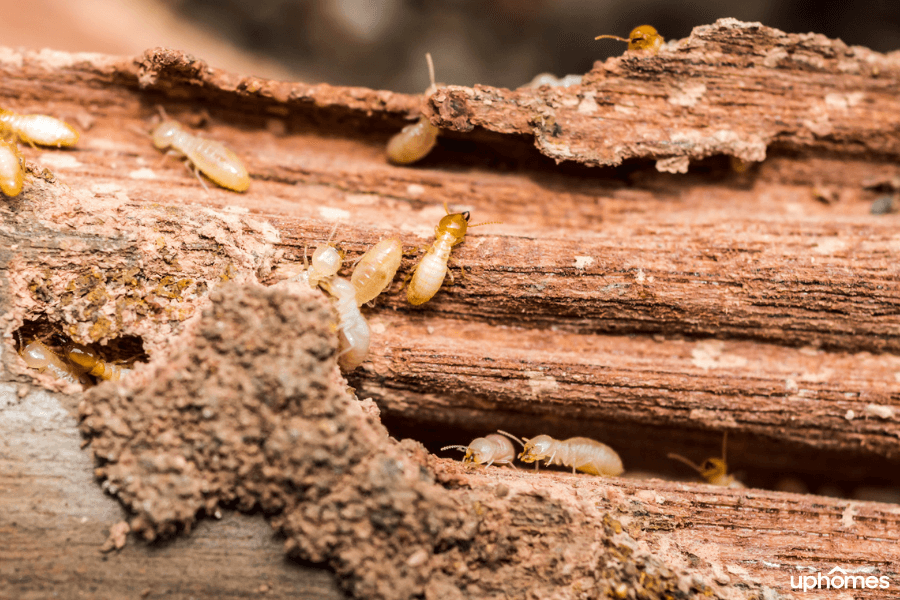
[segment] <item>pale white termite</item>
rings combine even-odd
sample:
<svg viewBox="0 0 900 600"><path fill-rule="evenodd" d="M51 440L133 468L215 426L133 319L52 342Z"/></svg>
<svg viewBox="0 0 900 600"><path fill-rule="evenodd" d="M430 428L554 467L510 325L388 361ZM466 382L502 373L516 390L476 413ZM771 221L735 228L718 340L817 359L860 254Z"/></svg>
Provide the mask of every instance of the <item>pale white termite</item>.
<svg viewBox="0 0 900 600"><path fill-rule="evenodd" d="M73 344L66 349L65 357L77 369L104 380L111 381L118 381L127 374L131 372L131 369L104 360L93 350L85 346L77 344Z"/></svg>
<svg viewBox="0 0 900 600"><path fill-rule="evenodd" d="M392 238L379 242L367 251L358 262L351 276L351 282L356 290L356 296L358 307L376 298L393 280L401 262L402 256L402 244L399 238Z"/></svg>
<svg viewBox="0 0 900 600"><path fill-rule="evenodd" d="M81 384L86 383L82 375L41 341L32 341L20 350L20 354L27 366L42 373L46 372L57 378L68 382Z"/></svg>
<svg viewBox="0 0 900 600"><path fill-rule="evenodd" d="M428 155L436 144L440 129L432 124L426 116L420 115L418 121L406 126L389 140L386 151L388 159L392 164L403 165L414 163ZM425 96L432 94L436 89L433 62L430 54L426 54L431 85L425 92Z"/></svg>
<svg viewBox="0 0 900 600"><path fill-rule="evenodd" d="M18 195L22 191L24 179L24 171L22 165L21 157L14 142L0 139L0 191L7 196L13 197Z"/></svg>
<svg viewBox="0 0 900 600"><path fill-rule="evenodd" d="M462 462L471 462L477 465L506 464L514 468L513 462L517 452L508 438L497 434L490 434L486 436L474 439L468 446L456 445L445 446L440 450L457 449L466 452Z"/></svg>
<svg viewBox="0 0 900 600"><path fill-rule="evenodd" d="M64 121L50 116L38 114L19 114L9 110L0 109L0 130L4 130L24 143L60 147L70 147L75 145L79 138L78 132Z"/></svg>
<svg viewBox="0 0 900 600"><path fill-rule="evenodd" d="M333 304L338 315L338 327L340 340L338 362L340 367L346 372L352 371L365 360L370 344L370 331L369 326L360 312L356 300L356 290L350 282L341 277L333 276L319 283L335 300Z"/></svg>
<svg viewBox="0 0 900 600"><path fill-rule="evenodd" d="M745 485L733 476L727 474L726 450L727 442L727 430L723 435L722 458L709 458L701 465L696 464L684 457L674 453L669 453L668 457L679 461L689 466L698 472L711 485L736 489L744 489Z"/></svg>
<svg viewBox="0 0 900 600"><path fill-rule="evenodd" d="M555 464L571 467L574 475L578 470L593 475L602 475L617 476L623 473L624 469L620 458L612 448L600 442L584 437L576 437L565 440L556 440L547 435L539 435L533 438L523 438L523 449L518 458L527 463L535 463L536 472L539 465L538 461L546 459L545 467Z"/></svg>
<svg viewBox="0 0 900 600"><path fill-rule="evenodd" d="M417 266L407 289L407 300L414 305L420 305L431 299L439 290L448 271L447 267L452 247L463 242L468 228L491 224L499 222L488 222L470 225L468 223L470 216L469 212L450 214L445 202L445 210L448 214L442 218L435 230L435 240Z"/></svg>
<svg viewBox="0 0 900 600"><path fill-rule="evenodd" d="M305 279L311 287L315 287L325 280L337 274L342 265L344 255L331 242L336 231L338 225L336 222L333 228L324 244L318 246L312 255L311 264L307 264L306 251L304 247L304 263L306 267L306 271L298 276L297 280Z"/></svg>
<svg viewBox="0 0 900 600"><path fill-rule="evenodd" d="M165 117L163 112L164 119L151 133L154 146L160 150L173 152L183 156L192 164L194 168L219 186L238 192L244 192L249 188L250 182L249 174L236 154L217 141L202 138L183 129L179 123Z"/></svg>

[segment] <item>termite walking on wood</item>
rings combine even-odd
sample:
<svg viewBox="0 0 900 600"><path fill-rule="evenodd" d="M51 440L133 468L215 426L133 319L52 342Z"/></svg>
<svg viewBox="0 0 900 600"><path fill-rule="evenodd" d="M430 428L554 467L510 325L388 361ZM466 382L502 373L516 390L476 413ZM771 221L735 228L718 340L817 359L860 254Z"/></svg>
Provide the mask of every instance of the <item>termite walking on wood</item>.
<svg viewBox="0 0 900 600"><path fill-rule="evenodd" d="M21 156L14 142L0 139L0 192L7 196L13 197L18 195L23 190L24 172Z"/></svg>
<svg viewBox="0 0 900 600"><path fill-rule="evenodd" d="M649 25L642 25L633 29L627 39L612 35L601 35L596 37L595 40L604 39L613 39L628 43L627 51L634 52L640 52L652 55L657 55L664 42L664 38L659 34L655 28Z"/></svg>
<svg viewBox="0 0 900 600"><path fill-rule="evenodd" d="M358 307L376 298L393 280L401 262L402 256L402 245L398 237L380 241L367 251L358 262L351 276L351 282L356 290L356 296Z"/></svg>
<svg viewBox="0 0 900 600"><path fill-rule="evenodd" d="M420 115L417 122L406 126L389 140L386 150L388 159L391 163L399 165L407 165L418 161L427 156L436 144L440 129L433 125L425 115ZM431 86L425 91L425 96L433 94L436 89L433 61L429 52L426 56Z"/></svg>
<svg viewBox="0 0 900 600"><path fill-rule="evenodd" d="M244 192L249 188L250 182L249 174L236 154L217 141L202 138L185 130L179 123L167 117L160 107L163 119L153 130L151 134L154 146L159 150L172 152L184 156L195 169L223 188L238 192Z"/></svg>
<svg viewBox="0 0 900 600"><path fill-rule="evenodd" d="M38 114L19 114L9 110L0 109L0 130L15 137L23 143L60 147L70 147L75 145L79 138L79 134L72 126L61 120L50 116Z"/></svg>
<svg viewBox="0 0 900 600"><path fill-rule="evenodd" d="M671 459L677 460L689 466L700 474L710 485L725 487L735 489L744 489L746 486L732 475L727 475L726 449L727 443L727 431L723 434L722 455L721 459L717 458L709 458L700 465L694 463L688 459L680 455L671 452L667 456Z"/></svg>
<svg viewBox="0 0 900 600"><path fill-rule="evenodd" d="M346 372L354 370L365 360L370 344L370 331L369 326L360 312L356 299L356 290L352 284L344 278L333 276L322 281L320 285L335 299L334 306L338 316L338 326L340 341L338 361L340 367Z"/></svg>
<svg viewBox="0 0 900 600"><path fill-rule="evenodd" d="M471 462L477 465L505 464L515 468L513 462L517 452L508 438L497 434L490 434L486 436L474 439L468 446L456 445L445 446L440 450L457 449L466 452L462 462Z"/></svg>
<svg viewBox="0 0 900 600"><path fill-rule="evenodd" d="M420 305L431 299L439 290L448 271L448 263L451 251L453 247L463 242L468 228L500 222L488 222L469 225L470 212L451 214L445 202L444 206L447 214L440 221L435 230L435 240L417 266L407 289L407 300L414 305Z"/></svg>
<svg viewBox="0 0 900 600"><path fill-rule="evenodd" d="M556 440L547 435L540 435L533 438L523 438L523 449L518 458L527 463L535 463L535 470L538 471L538 461L546 459L545 467L555 464L571 467L574 475L578 470L593 475L602 475L617 476L623 473L624 469L620 458L616 452L608 446L592 439L581 437L576 437L565 440Z"/></svg>

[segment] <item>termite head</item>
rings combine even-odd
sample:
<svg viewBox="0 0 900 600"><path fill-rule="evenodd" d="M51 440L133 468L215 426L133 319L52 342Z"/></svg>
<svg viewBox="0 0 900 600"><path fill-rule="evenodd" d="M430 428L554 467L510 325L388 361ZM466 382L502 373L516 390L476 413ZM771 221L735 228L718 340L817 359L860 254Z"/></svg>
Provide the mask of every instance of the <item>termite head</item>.
<svg viewBox="0 0 900 600"><path fill-rule="evenodd" d="M598 36L594 39L614 39L628 43L627 51L643 51L656 55L664 42L664 38L659 34L655 28L649 25L642 25L633 29L627 39L611 35L604 35Z"/></svg>
<svg viewBox="0 0 900 600"><path fill-rule="evenodd" d="M341 268L344 256L344 253L336 248L331 242L337 229L338 223L335 223L325 244L318 246L314 252L312 258L312 264L308 269L310 285L315 286L319 281L334 276ZM304 251L304 263L306 260L306 251Z"/></svg>
<svg viewBox="0 0 900 600"><path fill-rule="evenodd" d="M443 447L442 450L457 449L466 452L462 462L471 462L475 464L482 464L489 461L488 456L492 455L494 450L493 444L485 438L480 437L473 440L468 447L460 445L455 445Z"/></svg>
<svg viewBox="0 0 900 600"><path fill-rule="evenodd" d="M312 261L311 272L314 273L316 279L323 279L335 275L341 267L343 259L342 253L332 245L328 244L319 247L315 250L312 256Z"/></svg>
<svg viewBox="0 0 900 600"><path fill-rule="evenodd" d="M436 228L436 238L444 234L450 234L457 242L461 242L465 237L468 226L468 222L471 214L467 211L462 213L449 214L443 217Z"/></svg>
<svg viewBox="0 0 900 600"><path fill-rule="evenodd" d="M727 471L727 466L724 460L717 458L709 458L701 465L698 471L703 478L711 482L726 475Z"/></svg>
<svg viewBox="0 0 900 600"><path fill-rule="evenodd" d="M170 120L163 120L160 124L155 127L151 134L153 143L156 148L160 150L164 150L172 145L173 141L181 130L180 126L177 122Z"/></svg>
<svg viewBox="0 0 900 600"><path fill-rule="evenodd" d="M552 455L551 449L556 441L551 437L543 434L532 438L522 438L525 442L524 448L518 457L522 462L531 463L548 458Z"/></svg>
<svg viewBox="0 0 900 600"><path fill-rule="evenodd" d="M94 350L78 344L73 344L65 350L65 356L70 362L79 367L81 372L87 372L94 368L101 359Z"/></svg>

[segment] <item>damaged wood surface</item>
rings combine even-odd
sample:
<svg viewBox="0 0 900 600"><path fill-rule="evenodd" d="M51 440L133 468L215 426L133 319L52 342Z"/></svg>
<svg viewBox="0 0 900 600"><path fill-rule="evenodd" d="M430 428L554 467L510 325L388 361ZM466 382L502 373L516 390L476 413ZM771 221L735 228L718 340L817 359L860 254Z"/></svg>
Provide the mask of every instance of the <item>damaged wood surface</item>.
<svg viewBox="0 0 900 600"><path fill-rule="evenodd" d="M517 493L530 492L574 506L593 506L609 512L637 542L648 546L670 565L695 566L702 575L723 585L761 583L774 588L760 597L777 590L790 598L792 576L796 584L802 576L828 573L836 564L857 575L885 574L893 583L900 575L900 563L893 548L900 539L900 512L895 505L756 490L735 490L706 485L667 482L656 479L640 481L618 478L608 479L554 472L539 477L531 471L495 467L486 469L466 468L456 462L434 460L434 467L440 480L461 487L505 489ZM851 589L853 599L871 599L893 596L883 588L874 590ZM807 593L835 593L827 589Z"/></svg>
<svg viewBox="0 0 900 600"><path fill-rule="evenodd" d="M595 67L580 87L513 91L441 87L425 106L434 121L448 127L434 152L414 169L391 166L384 159L384 143L423 105L421 97L379 91L277 82L225 73L178 52L156 49L137 59L0 50L0 107L62 116L83 131L74 151L23 148L30 174L24 193L0 207L0 252L6 379L62 389L64 385L26 369L15 354L13 336L24 321L47 320L77 342L102 343L123 335L139 335L150 358L165 356L215 287L227 280L277 282L301 269L304 250L325 240L335 222L348 263L378 239L399 234L408 253L395 284L365 313L373 327L372 360L350 378L362 397L373 396L386 416L433 451L453 435L480 435L502 426L524 435L541 432L600 437L622 451L627 469L676 474L666 452L681 452L697 460L717 454L723 429L730 432L729 462L749 471L749 482L771 486L778 472L858 486L871 479L895 488L900 406L900 284L898 216L869 214L869 206L898 176L898 57L839 47L839 42L726 21L702 29L653 58L624 56ZM161 163L147 136L158 108L206 136L224 142L244 159L254 180L247 195L204 188L177 162ZM415 265L416 249L431 242L444 200L478 221L504 221L472 231L453 253L452 272L458 276L421 309L407 306L399 282ZM890 548L897 536L832 554L813 533L803 534L811 554L843 560ZM677 502L682 530L709 505L690 504L699 487L688 487ZM714 509L702 521L725 549L734 521L716 521ZM616 482L626 499L654 488L682 492L678 485ZM785 593L784 571L748 570L767 585ZM742 72L757 104L738 111ZM728 155L761 162L740 173L731 168ZM556 163L551 158L591 164L623 164L613 169ZM41 478L26 459L10 468ZM758 502L777 506L784 497L766 492ZM688 174L659 173L659 160L666 171L691 163ZM42 518L22 509L16 523ZM745 523L746 549L757 521ZM830 525L837 500L821 518ZM805 497L798 511L821 501Z"/></svg>
<svg viewBox="0 0 900 600"><path fill-rule="evenodd" d="M883 55L816 34L789 34L757 24L723 18L712 25L695 28L688 39L669 41L654 58L632 53L596 64L577 89L545 87L512 91L481 86L443 88L429 98L428 108L433 124L463 132L478 127L502 133L533 135L539 151L558 161L575 161L591 165L615 165L632 158L654 158L660 172L687 172L690 161L721 153L752 162L764 161L770 144L806 151L838 152L849 155L882 155L900 158L900 143L895 126L900 104L895 81L900 73L900 52Z"/></svg>

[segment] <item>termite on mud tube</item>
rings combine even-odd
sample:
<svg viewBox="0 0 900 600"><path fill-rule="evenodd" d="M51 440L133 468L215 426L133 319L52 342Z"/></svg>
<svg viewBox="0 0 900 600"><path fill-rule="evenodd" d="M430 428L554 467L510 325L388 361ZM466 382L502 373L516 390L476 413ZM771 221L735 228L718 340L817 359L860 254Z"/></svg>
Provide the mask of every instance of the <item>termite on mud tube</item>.
<svg viewBox="0 0 900 600"><path fill-rule="evenodd" d="M358 262L351 276L351 282L356 290L357 305L361 306L377 297L393 280L401 263L402 255L402 245L398 237L380 241L367 251Z"/></svg>
<svg viewBox="0 0 900 600"><path fill-rule="evenodd" d="M549 436L541 434L533 438L523 438L524 442L515 438L523 445L523 449L518 458L527 463L535 463L536 472L539 465L538 461L546 460L545 466L556 464L572 468L572 473L579 471L594 475L617 476L623 474L624 470L620 457L612 448L600 442L584 437L576 437L565 440L556 440Z"/></svg>
<svg viewBox="0 0 900 600"><path fill-rule="evenodd" d="M321 285L335 300L333 304L338 316L338 327L340 342L338 360L339 365L346 373L355 369L365 360L369 348L371 334L368 324L360 312L356 299L356 291L352 284L344 278L333 276L322 281Z"/></svg>
<svg viewBox="0 0 900 600"><path fill-rule="evenodd" d="M628 43L627 51L632 52L641 52L652 55L657 55L664 42L664 38L659 34L655 28L649 25L642 25L633 29L630 33L627 39L612 35L602 35L595 37L595 40L604 39L613 39Z"/></svg>
<svg viewBox="0 0 900 600"><path fill-rule="evenodd" d="M13 136L23 143L57 147L70 147L75 145L79 138L79 134L72 126L61 120L47 115L37 114L19 114L9 110L0 109L0 132Z"/></svg>
<svg viewBox="0 0 900 600"><path fill-rule="evenodd" d="M699 465L691 461L685 457L674 453L669 453L667 458L677 460L689 466L696 471L711 485L736 489L744 489L746 486L732 475L727 474L726 450L727 442L727 431L723 434L722 453L722 458L710 458Z"/></svg>
<svg viewBox="0 0 900 600"><path fill-rule="evenodd" d="M406 126L389 140L386 150L389 162L399 165L407 165L418 161L427 156L436 144L440 129L432 124L425 115L420 115L418 121ZM436 89L433 61L429 52L426 56L431 86L425 91L425 96L433 94Z"/></svg>
<svg viewBox="0 0 900 600"><path fill-rule="evenodd" d="M441 219L435 230L435 240L417 266L407 289L407 299L410 304L420 305L431 299L439 290L448 271L448 263L453 246L463 243L468 228L499 223L495 221L469 225L470 212L451 214L445 202L444 207L447 214Z"/></svg>
<svg viewBox="0 0 900 600"><path fill-rule="evenodd" d="M457 449L466 452L462 462L471 462L476 465L482 465L489 466L493 464L505 464L515 468L513 462L517 452L508 438L497 434L490 434L486 436L474 439L468 446L456 445L445 446L440 450Z"/></svg>
<svg viewBox="0 0 900 600"><path fill-rule="evenodd" d="M12 197L17 196L23 190L24 176L24 171L21 156L14 142L0 139L0 192L7 196Z"/></svg>
<svg viewBox="0 0 900 600"><path fill-rule="evenodd" d="M194 168L219 186L237 192L244 192L249 188L250 182L249 174L236 154L217 141L202 138L186 130L177 122L167 117L160 107L163 120L153 130L151 134L154 146L161 151L168 151L184 157Z"/></svg>

